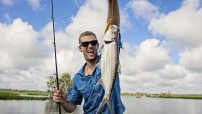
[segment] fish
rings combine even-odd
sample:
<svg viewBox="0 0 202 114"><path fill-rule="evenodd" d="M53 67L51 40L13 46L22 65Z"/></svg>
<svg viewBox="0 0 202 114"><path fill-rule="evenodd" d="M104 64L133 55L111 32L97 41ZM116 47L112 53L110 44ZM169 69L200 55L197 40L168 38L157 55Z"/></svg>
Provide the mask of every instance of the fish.
<svg viewBox="0 0 202 114"><path fill-rule="evenodd" d="M101 77L99 81L97 83L102 85L105 91L104 97L103 98L96 113L97 114L98 114L101 108L107 103L107 105L109 109L111 114L113 114L112 107L110 100L111 93L113 88L113 86L115 79L116 73L117 71L120 72L119 55L119 40L118 33L119 35L119 30L118 26L114 25L112 25L108 27L108 29L105 33L103 37L103 44L101 48L101 58L100 63L101 73Z"/></svg>

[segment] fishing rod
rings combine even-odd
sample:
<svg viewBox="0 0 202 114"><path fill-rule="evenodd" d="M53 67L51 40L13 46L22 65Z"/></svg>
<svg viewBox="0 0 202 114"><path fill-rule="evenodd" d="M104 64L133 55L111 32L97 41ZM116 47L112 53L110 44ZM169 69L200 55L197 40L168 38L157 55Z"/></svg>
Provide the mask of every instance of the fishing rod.
<svg viewBox="0 0 202 114"><path fill-rule="evenodd" d="M59 87L58 74L57 61L56 48L55 35L55 30L54 21L54 17L53 4L53 0L51 0L52 10L52 18L51 16L52 20L53 26L53 31L54 43L53 41L55 55L55 60L56 72L56 76L57 88L59 91ZM61 110L60 103L58 104L59 106L59 114L61 114Z"/></svg>

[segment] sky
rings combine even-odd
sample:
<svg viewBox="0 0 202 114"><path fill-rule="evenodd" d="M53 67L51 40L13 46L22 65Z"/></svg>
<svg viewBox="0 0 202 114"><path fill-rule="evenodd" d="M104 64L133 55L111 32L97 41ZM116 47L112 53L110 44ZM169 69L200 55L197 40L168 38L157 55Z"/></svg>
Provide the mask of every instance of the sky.
<svg viewBox="0 0 202 114"><path fill-rule="evenodd" d="M121 71L120 80L121 92L136 92L159 93L165 92L178 93L187 93L202 94L202 60L202 33L200 28L202 27L202 0L119 0L121 23L120 30L123 46L121 50L120 57ZM53 34L51 14L51 0L0 0L0 88L26 89L29 90L47 90L46 82L55 72L54 48L52 43L53 41ZM56 43L58 67L59 77L65 72L69 72L73 79L75 74L85 62L83 55L78 49L78 38L81 33L87 30L92 31L96 34L101 45L102 38L106 24L107 14L107 0L54 0L54 11Z"/></svg>

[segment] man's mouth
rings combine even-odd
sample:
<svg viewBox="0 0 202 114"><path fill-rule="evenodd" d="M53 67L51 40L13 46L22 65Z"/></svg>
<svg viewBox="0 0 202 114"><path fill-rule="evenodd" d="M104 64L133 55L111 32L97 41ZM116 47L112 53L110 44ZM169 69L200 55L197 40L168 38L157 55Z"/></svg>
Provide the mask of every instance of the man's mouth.
<svg viewBox="0 0 202 114"><path fill-rule="evenodd" d="M94 50L90 49L89 50L88 48L87 53L91 55L94 54Z"/></svg>
<svg viewBox="0 0 202 114"><path fill-rule="evenodd" d="M88 49L87 52L89 53L91 53L95 50L91 49Z"/></svg>

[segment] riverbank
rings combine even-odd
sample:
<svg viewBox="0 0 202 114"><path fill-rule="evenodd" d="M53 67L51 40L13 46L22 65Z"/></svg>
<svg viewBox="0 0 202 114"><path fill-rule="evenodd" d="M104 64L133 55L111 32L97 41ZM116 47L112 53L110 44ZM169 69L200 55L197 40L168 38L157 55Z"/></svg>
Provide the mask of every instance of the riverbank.
<svg viewBox="0 0 202 114"><path fill-rule="evenodd" d="M45 91L31 90L25 90L9 89L0 89L0 100L49 100L50 98L49 93ZM202 94L172 94L168 92L167 93L153 94L137 92L135 93L121 93L122 96L136 96L138 98L144 97L153 98L167 98L184 99L195 99L202 100Z"/></svg>
<svg viewBox="0 0 202 114"><path fill-rule="evenodd" d="M156 98L170 98L183 99L197 99L202 100L202 94L172 94L168 96L155 95L151 96L153 95L149 96L147 97Z"/></svg>
<svg viewBox="0 0 202 114"><path fill-rule="evenodd" d="M143 93L138 92L136 93L123 93L120 95L125 96L136 96L138 98L144 97L153 98L168 98L183 99L197 99L202 100L202 94L172 94L168 92L166 93L155 94Z"/></svg>
<svg viewBox="0 0 202 114"><path fill-rule="evenodd" d="M50 98L47 92L43 91L26 90L22 90L10 89L0 89L0 100L46 100L50 99Z"/></svg>

